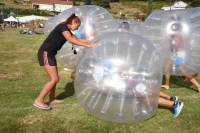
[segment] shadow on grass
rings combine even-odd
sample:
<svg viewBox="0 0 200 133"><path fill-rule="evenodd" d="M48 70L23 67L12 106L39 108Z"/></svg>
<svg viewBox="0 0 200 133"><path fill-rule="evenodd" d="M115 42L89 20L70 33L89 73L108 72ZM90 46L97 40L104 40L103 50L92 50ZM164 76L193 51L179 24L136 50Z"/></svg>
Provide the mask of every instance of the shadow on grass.
<svg viewBox="0 0 200 133"><path fill-rule="evenodd" d="M167 110L171 112L171 109L170 108L158 105L158 108L161 109Z"/></svg>
<svg viewBox="0 0 200 133"><path fill-rule="evenodd" d="M171 76L170 83L171 81L171 88L182 88L183 87L191 90L196 91L196 89L192 87L192 83L188 80L187 79L186 81L184 76Z"/></svg>
<svg viewBox="0 0 200 133"><path fill-rule="evenodd" d="M68 97L73 96L75 92L74 89L74 82L70 82L69 84L68 82L64 88L64 92L60 93L58 96L55 97L58 99L64 99Z"/></svg>

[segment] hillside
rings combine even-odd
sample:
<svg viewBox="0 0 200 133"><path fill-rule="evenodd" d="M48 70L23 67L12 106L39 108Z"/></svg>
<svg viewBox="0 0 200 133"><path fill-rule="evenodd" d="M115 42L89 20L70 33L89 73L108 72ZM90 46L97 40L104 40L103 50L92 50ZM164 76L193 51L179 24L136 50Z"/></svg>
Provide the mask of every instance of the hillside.
<svg viewBox="0 0 200 133"><path fill-rule="evenodd" d="M141 15L146 15L148 11L148 2L142 1L127 1L123 0L125 1L117 2L113 3L115 2L110 3L110 7L112 7L108 10L113 14L113 16L118 18L119 17L120 17L121 12L123 15L124 13L126 18L133 18L134 16ZM19 10L20 9L32 9L31 2L31 0L0 0L0 8L15 8ZM159 1L157 2L153 2L152 7L154 9L158 9L164 5L168 5L168 3L167 2ZM82 1L76 1L76 5L81 5L85 3ZM98 4L100 0L94 0L96 1L92 1L92 4Z"/></svg>

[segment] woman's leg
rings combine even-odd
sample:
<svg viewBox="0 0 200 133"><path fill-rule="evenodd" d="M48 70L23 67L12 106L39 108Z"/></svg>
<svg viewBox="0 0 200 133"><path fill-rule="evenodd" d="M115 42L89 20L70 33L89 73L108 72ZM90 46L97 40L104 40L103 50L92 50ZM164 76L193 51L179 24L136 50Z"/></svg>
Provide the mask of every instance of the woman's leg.
<svg viewBox="0 0 200 133"><path fill-rule="evenodd" d="M166 107L170 109L173 107L174 103L174 101L168 100L164 98L160 97L159 96L159 101L158 102L159 106Z"/></svg>
<svg viewBox="0 0 200 133"><path fill-rule="evenodd" d="M49 97L49 101L53 101L55 98L55 92L56 84L51 91L50 89Z"/></svg>
<svg viewBox="0 0 200 133"><path fill-rule="evenodd" d="M49 97L49 102L46 103L51 104L60 104L64 102L64 100L62 100L56 99L55 94L55 90L56 86L55 85L51 91L50 90Z"/></svg>
<svg viewBox="0 0 200 133"><path fill-rule="evenodd" d="M167 95L166 93L160 92L160 97L170 100L171 96Z"/></svg>
<svg viewBox="0 0 200 133"><path fill-rule="evenodd" d="M159 103L159 106L165 107L171 110L173 115L173 119L174 118L178 117L182 110L184 103L180 101L176 102L163 98L160 97L158 103L159 101L158 105Z"/></svg>
<svg viewBox="0 0 200 133"><path fill-rule="evenodd" d="M56 99L55 95L56 83L55 86L50 90L49 95L49 101L46 103L51 104L59 104L64 102L64 100L60 100ZM58 75L58 71L57 71L57 75ZM56 71L57 69L57 68L56 66ZM58 78L58 80L59 80L59 79Z"/></svg>
<svg viewBox="0 0 200 133"><path fill-rule="evenodd" d="M197 90L200 94L200 84L199 83L190 72L188 72L186 67L183 65L179 67L181 68L180 69L184 76L196 87L197 87Z"/></svg>
<svg viewBox="0 0 200 133"><path fill-rule="evenodd" d="M49 91L56 89L54 88L59 80L58 74L56 66L53 66L45 65L44 68L48 75L50 79L44 86L40 92L39 96L36 98L35 103L36 104L43 106L47 106L48 105L44 104L44 99L47 94L51 92Z"/></svg>
<svg viewBox="0 0 200 133"><path fill-rule="evenodd" d="M200 85L198 81L193 77L191 79L190 77L190 82L197 87L197 90L200 94Z"/></svg>
<svg viewBox="0 0 200 133"><path fill-rule="evenodd" d="M172 61L171 58L169 58L165 66L165 75L164 73L165 79L165 83L160 87L167 89L171 88L169 87L170 85L170 81L171 71L170 73L172 65Z"/></svg>
<svg viewBox="0 0 200 133"><path fill-rule="evenodd" d="M170 87L169 88L170 84L170 74L165 74L165 83L162 85L161 86L162 88L169 89Z"/></svg>
<svg viewBox="0 0 200 133"><path fill-rule="evenodd" d="M50 91L49 96L49 102L53 101L55 98L55 93L56 83ZM57 75L58 75L58 71L57 71ZM56 66L56 71L57 69L57 68ZM58 78L58 80L59 80L59 79Z"/></svg>

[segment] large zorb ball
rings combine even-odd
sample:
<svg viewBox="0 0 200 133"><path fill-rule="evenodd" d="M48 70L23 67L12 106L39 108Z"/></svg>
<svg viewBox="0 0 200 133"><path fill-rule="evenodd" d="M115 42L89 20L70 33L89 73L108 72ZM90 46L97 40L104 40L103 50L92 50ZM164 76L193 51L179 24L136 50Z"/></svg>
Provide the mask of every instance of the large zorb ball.
<svg viewBox="0 0 200 133"><path fill-rule="evenodd" d="M83 108L90 114L98 118L108 121L128 123L134 122L147 119L151 117L155 114L157 107L158 103L158 99L160 87L162 76L162 64L160 64L160 55L150 41L149 41L144 38L129 32L117 31L119 32L106 32L93 40L93 43L97 44L97 48L93 49L84 49L84 53L76 69L75 88L76 95L80 102Z"/></svg>
<svg viewBox="0 0 200 133"><path fill-rule="evenodd" d="M72 69L74 70L75 69L77 64L78 64L79 56L81 56L82 52L83 46L74 45L68 42L67 41L57 53L56 58L59 64L65 68ZM73 33L77 38L82 39L85 37L81 34L80 30L75 30L77 31L73 31Z"/></svg>
<svg viewBox="0 0 200 133"><path fill-rule="evenodd" d="M44 28L44 33L47 35L60 23L65 21L71 14L75 13L81 20L81 24L78 30L76 31L72 31L72 32L77 38L82 39L86 39L90 40L94 39L94 37L99 35L103 33L104 31L108 31L114 29L116 29L117 25L117 24L113 19L110 13L105 9L101 7L93 5L87 5L83 6L76 6L72 8L66 10L54 17L48 20ZM78 62L78 57L81 56L82 49L85 47L71 44L67 42L66 43L60 51L59 50L57 56L58 63L65 67L65 68L74 69L76 66ZM72 49L73 46L73 51Z"/></svg>
<svg viewBox="0 0 200 133"><path fill-rule="evenodd" d="M131 21L124 19L115 19L115 21L116 21L118 25L118 30L120 27L121 30L129 32L135 32L133 33L138 34L138 30L141 26L143 23L142 22L138 22L133 20Z"/></svg>
<svg viewBox="0 0 200 133"><path fill-rule="evenodd" d="M48 20L44 28L44 32L47 36L59 23L66 21L66 20L71 14L75 13L75 15L79 17L81 20L81 24L80 28L79 28L82 33L81 33L84 37L86 39L91 40L96 36L102 32L102 31L111 29L116 27L117 25L113 19L112 15L105 9L101 7L93 5L85 5L83 6L75 6L62 12L56 16Z"/></svg>
<svg viewBox="0 0 200 133"><path fill-rule="evenodd" d="M56 58L59 64L65 68L72 69L74 70L76 67L78 63L79 59L80 55L81 57L83 47L77 47L74 45L68 42L66 42L63 46L57 53Z"/></svg>
<svg viewBox="0 0 200 133"><path fill-rule="evenodd" d="M145 32L155 36L152 36L152 40L157 40L157 43L160 43L160 46L162 46L169 52L162 52L164 53L168 53L168 55L166 59L165 72L165 73L169 73L175 75L191 75L199 72L200 70L200 45L199 41L200 31L200 8L194 8L190 9L179 10L165 11L156 11L151 14L147 19L145 22L147 28L145 29L149 30Z"/></svg>

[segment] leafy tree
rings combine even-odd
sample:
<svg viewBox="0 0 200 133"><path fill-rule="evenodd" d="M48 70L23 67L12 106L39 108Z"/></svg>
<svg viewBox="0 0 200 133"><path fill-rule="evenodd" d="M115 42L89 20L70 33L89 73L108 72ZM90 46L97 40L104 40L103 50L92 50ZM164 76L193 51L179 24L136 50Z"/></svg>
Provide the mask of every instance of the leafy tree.
<svg viewBox="0 0 200 133"><path fill-rule="evenodd" d="M148 0L148 9L147 14L150 14L152 10L152 6L153 0Z"/></svg>
<svg viewBox="0 0 200 133"><path fill-rule="evenodd" d="M101 0L100 4L98 4L104 8L110 8L110 0Z"/></svg>
<svg viewBox="0 0 200 133"><path fill-rule="evenodd" d="M193 0L189 5L192 7L199 7L200 5L200 1L198 0Z"/></svg>
<svg viewBox="0 0 200 133"><path fill-rule="evenodd" d="M91 0L84 0L84 4L87 5L91 5Z"/></svg>

